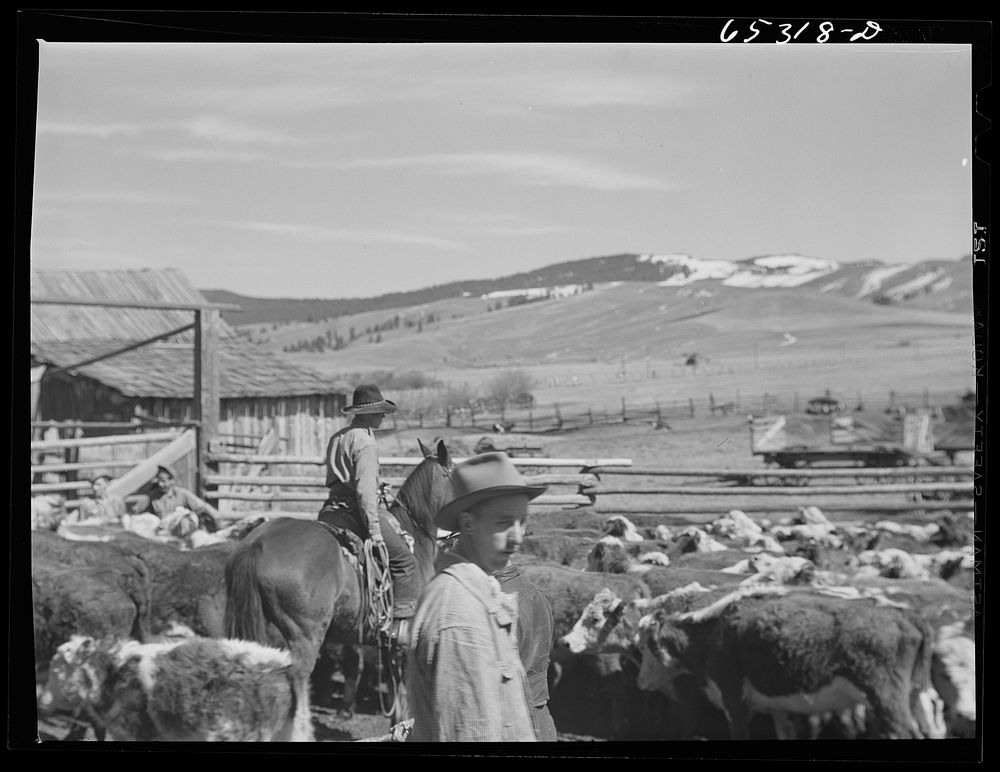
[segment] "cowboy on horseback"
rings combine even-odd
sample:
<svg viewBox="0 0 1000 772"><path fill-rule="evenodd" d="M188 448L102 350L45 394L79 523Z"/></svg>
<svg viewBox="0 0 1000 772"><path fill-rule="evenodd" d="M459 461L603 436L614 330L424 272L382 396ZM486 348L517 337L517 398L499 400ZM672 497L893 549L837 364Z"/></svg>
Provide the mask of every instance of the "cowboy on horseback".
<svg viewBox="0 0 1000 772"><path fill-rule="evenodd" d="M355 389L351 405L342 408L342 412L353 417L351 423L331 437L326 452L326 485L331 491L318 516L320 521L351 531L363 540L369 539L376 548L384 547L392 580L393 599L391 636L400 646L408 643L409 622L414 613L419 583L416 562L405 541L393 526L386 510L380 507L379 457L374 433L381 425L385 415L397 411L396 404L384 398L377 384L362 384Z"/></svg>

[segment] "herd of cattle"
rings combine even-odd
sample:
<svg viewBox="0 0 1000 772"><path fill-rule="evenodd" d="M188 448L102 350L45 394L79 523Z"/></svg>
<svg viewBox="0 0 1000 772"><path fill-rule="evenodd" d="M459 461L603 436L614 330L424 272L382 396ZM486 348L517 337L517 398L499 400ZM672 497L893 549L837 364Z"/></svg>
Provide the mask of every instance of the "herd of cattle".
<svg viewBox="0 0 1000 772"><path fill-rule="evenodd" d="M937 522L913 527L886 520L872 525L833 524L815 507L803 507L795 518L774 524L733 511L699 528L640 527L624 518L575 509L536 515L516 560L548 597L555 617L550 674L551 711L560 734L614 739L841 738L935 738L975 736L976 680L972 598L974 565L970 520L964 515L943 515ZM289 655L283 650L223 639L226 558L258 519L235 526L210 544L182 547L128 532L81 542L67 532L33 531L31 547L38 715L62 717L77 726L70 739L89 731L117 740L293 740L312 736L309 727L295 726Z"/></svg>

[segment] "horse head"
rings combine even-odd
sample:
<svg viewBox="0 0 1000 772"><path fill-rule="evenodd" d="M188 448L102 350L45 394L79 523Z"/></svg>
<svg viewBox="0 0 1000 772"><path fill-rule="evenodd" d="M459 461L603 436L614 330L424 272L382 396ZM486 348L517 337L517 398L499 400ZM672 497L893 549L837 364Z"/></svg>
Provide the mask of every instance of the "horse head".
<svg viewBox="0 0 1000 772"><path fill-rule="evenodd" d="M454 464L444 440L438 440L434 449L430 449L418 439L418 443L423 459L411 473L397 492L392 510L403 525L414 537L417 562L426 579L433 574L433 562L437 554L437 529L434 519L438 511L454 497L450 474Z"/></svg>

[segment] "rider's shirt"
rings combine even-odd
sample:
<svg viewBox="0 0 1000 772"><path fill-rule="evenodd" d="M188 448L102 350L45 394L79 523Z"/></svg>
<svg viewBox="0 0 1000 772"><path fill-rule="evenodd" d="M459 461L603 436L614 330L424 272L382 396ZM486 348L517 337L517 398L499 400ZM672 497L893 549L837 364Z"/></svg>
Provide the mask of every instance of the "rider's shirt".
<svg viewBox="0 0 1000 772"><path fill-rule="evenodd" d="M378 492L379 484L379 461L376 441L370 428L351 425L333 435L329 441L326 456L326 486L331 489L330 500L351 505L364 519L370 530L379 528Z"/></svg>

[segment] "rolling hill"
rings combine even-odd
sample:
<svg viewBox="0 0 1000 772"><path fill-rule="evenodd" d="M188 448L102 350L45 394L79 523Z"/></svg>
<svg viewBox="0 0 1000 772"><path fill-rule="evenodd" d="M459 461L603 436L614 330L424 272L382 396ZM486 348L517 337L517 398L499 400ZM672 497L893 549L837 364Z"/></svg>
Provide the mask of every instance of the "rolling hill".
<svg viewBox="0 0 1000 772"><path fill-rule="evenodd" d="M738 260L705 260L685 255L624 254L565 262L496 279L458 281L403 293L394 293L371 298L317 299L255 298L221 290L202 290L211 301L240 304L244 311L226 315L227 322L240 326L309 323L367 313L393 311L381 318L392 318L397 310L448 301L444 315L461 314L464 310L448 311L450 301L486 298L495 301L520 295L571 294L615 282L651 282L681 288L706 283L747 290L800 288L885 305L971 313L972 302L971 259L925 261L913 264L887 265L879 262L845 263L798 255L767 255Z"/></svg>

